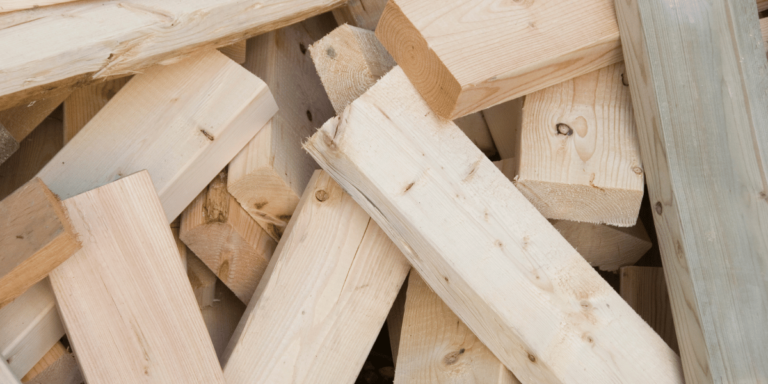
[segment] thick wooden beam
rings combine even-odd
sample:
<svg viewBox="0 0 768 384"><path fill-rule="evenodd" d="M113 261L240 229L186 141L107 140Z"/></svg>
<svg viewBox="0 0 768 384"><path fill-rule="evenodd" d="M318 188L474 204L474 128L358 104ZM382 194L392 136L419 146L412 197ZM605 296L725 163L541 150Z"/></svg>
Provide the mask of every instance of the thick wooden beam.
<svg viewBox="0 0 768 384"><path fill-rule="evenodd" d="M227 190L227 171L222 171L214 179L187 208L182 215L180 234L180 238L206 265L219 278L235 293L242 302L248 304L264 272L277 244L251 217Z"/></svg>
<svg viewBox="0 0 768 384"><path fill-rule="evenodd" d="M4 59L0 65L0 73L8 74L0 86L0 110L24 97L27 89L63 88L105 78L140 73L156 63L168 64L203 48L217 48L295 23L343 4L345 0L223 0L212 4L206 0L158 3L153 0L135 0L129 4L119 0L108 0L101 2L78 2L0 15L0 39L2 43Z"/></svg>
<svg viewBox="0 0 768 384"><path fill-rule="evenodd" d="M520 163L516 186L546 218L630 227L636 222L644 192L644 177L632 107L623 64L615 64L527 95L523 112Z"/></svg>
<svg viewBox="0 0 768 384"><path fill-rule="evenodd" d="M412 272L409 277L399 342L397 368L395 372L395 383L431 384L435 383L485 383L508 384L520 383L514 376L477 338L469 329L428 286L416 272Z"/></svg>
<svg viewBox="0 0 768 384"><path fill-rule="evenodd" d="M162 202L169 222L176 218L197 195L276 112L277 107L265 84L250 73L215 50L204 50L183 61L167 66L155 66L136 76L58 153L38 175L52 191L64 199L103 185L126 175L145 169L149 171Z"/></svg>
<svg viewBox="0 0 768 384"><path fill-rule="evenodd" d="M82 236L83 248L49 275L63 321L85 378L90 384L147 382L152 383L182 382L187 383L224 383L222 372L179 258L178 251L148 171L143 171L63 201L77 230L89 235Z"/></svg>
<svg viewBox="0 0 768 384"><path fill-rule="evenodd" d="M22 294L29 288L47 276L50 271L57 267L81 248L77 235L73 229L66 210L58 199L39 178L35 178L0 202L0 309Z"/></svg>
<svg viewBox="0 0 768 384"><path fill-rule="evenodd" d="M763 319L768 318L768 158L768 108L768 64L758 28L758 15L753 2L717 0L705 3L695 2L618 0L616 4L630 89L638 127L641 153L676 327L678 341L687 381L699 383L758 382L768 377L768 337Z"/></svg>
<svg viewBox="0 0 768 384"><path fill-rule="evenodd" d="M353 26L374 31L381 15L388 0L349 0L346 5L333 9L333 15L339 25L347 24Z"/></svg>
<svg viewBox="0 0 768 384"><path fill-rule="evenodd" d="M549 0L530 2L480 2L469 0L451 0L440 3L440 13L436 13L432 0L389 0L376 29L376 34L404 71L434 112L445 118L454 119L536 91L622 60L618 29L612 0Z"/></svg>
<svg viewBox="0 0 768 384"><path fill-rule="evenodd" d="M186 270L188 278L199 307L201 309L212 306L216 293L215 288L218 280L216 276L197 256L190 252L187 256L187 266Z"/></svg>
<svg viewBox="0 0 768 384"><path fill-rule="evenodd" d="M520 159L520 143L522 122L524 97L505 102L489 108L481 112L489 130L496 148L502 160Z"/></svg>
<svg viewBox="0 0 768 384"><path fill-rule="evenodd" d="M70 2L75 0L2 0L0 3L0 13L13 12L45 6L60 4Z"/></svg>
<svg viewBox="0 0 768 384"><path fill-rule="evenodd" d="M301 141L312 134L320 123L333 116L333 110L315 70L307 48L335 27L335 22L328 13L288 27L253 38L248 41L248 58L244 67L265 81L271 90L280 109L272 119L259 133L232 161L229 167L228 190L251 216L277 241L282 234L313 171L319 167L301 148Z"/></svg>
<svg viewBox="0 0 768 384"><path fill-rule="evenodd" d="M429 285L481 340L522 382L591 383L618 381L638 383L682 381L679 358L566 241L485 156L452 123L434 115L401 69L395 68L365 94L350 105L341 116L330 120L304 145L307 150L382 227Z"/></svg>
<svg viewBox="0 0 768 384"><path fill-rule="evenodd" d="M406 260L380 228L328 174L317 170L310 181L261 282L227 348L224 371L227 384L252 383L318 383L353 384L385 321L388 312L410 268Z"/></svg>
<svg viewBox="0 0 768 384"><path fill-rule="evenodd" d="M565 220L549 220L556 230L593 266L605 271L615 271L624 266L632 265L636 262L652 247L652 243L640 219L633 227L624 228L607 225L574 222Z"/></svg>
<svg viewBox="0 0 768 384"><path fill-rule="evenodd" d="M679 351L675 330L670 302L664 275L663 269L659 267L647 267L630 266L620 268L620 294L627 302L662 338L675 352Z"/></svg>
<svg viewBox="0 0 768 384"><path fill-rule="evenodd" d="M0 165L0 199L3 199L34 177L55 155L63 147L62 132L62 121L48 117L36 129L21 142L19 149L7 161Z"/></svg>
<svg viewBox="0 0 768 384"><path fill-rule="evenodd" d="M64 144L68 143L122 88L130 79L130 76L102 82L76 89L64 100L63 107L63 126Z"/></svg>

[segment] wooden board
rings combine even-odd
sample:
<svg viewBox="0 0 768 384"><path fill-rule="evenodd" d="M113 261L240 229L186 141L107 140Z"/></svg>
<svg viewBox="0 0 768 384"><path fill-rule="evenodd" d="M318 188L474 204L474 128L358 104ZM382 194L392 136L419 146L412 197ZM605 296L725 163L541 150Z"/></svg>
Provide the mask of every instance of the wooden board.
<svg viewBox="0 0 768 384"><path fill-rule="evenodd" d="M490 134L501 159L506 160L517 159L519 162L520 154L520 145L522 122L522 109L524 101L524 97L505 102L489 108L481 112L490 132Z"/></svg>
<svg viewBox="0 0 768 384"><path fill-rule="evenodd" d="M629 90L624 77L624 64L615 64L527 95L523 114L519 171L516 186L546 218L630 227L636 222L644 192L644 176Z"/></svg>
<svg viewBox="0 0 768 384"><path fill-rule="evenodd" d="M248 58L244 67L265 81L274 96L280 110L259 133L232 161L229 167L228 190L251 216L277 241L280 237L296 206L301 195L317 165L301 148L301 142L313 133L318 126L333 115L333 110L314 68L307 47L335 28L335 22L328 13L297 24L250 39L248 43Z"/></svg>
<svg viewBox="0 0 768 384"><path fill-rule="evenodd" d="M381 15L388 0L350 0L346 4L334 9L332 13L338 25L346 24L357 27L374 31Z"/></svg>
<svg viewBox="0 0 768 384"><path fill-rule="evenodd" d="M153 67L134 77L54 158L38 175L54 193L65 199L144 169L149 171L162 202L169 222L176 218L197 195L274 114L277 108L265 84L250 73L215 50L204 50L187 59L172 65Z"/></svg>
<svg viewBox="0 0 768 384"><path fill-rule="evenodd" d="M395 68L365 94L350 105L341 116L330 120L304 145L307 150L382 227L429 285L497 357L523 382L595 383L617 381L642 383L655 382L683 382L679 358L565 240L486 157L452 123L434 115L400 68Z"/></svg>
<svg viewBox="0 0 768 384"><path fill-rule="evenodd" d="M663 270L659 267L649 267L627 266L620 269L620 294L627 302L662 338L675 352L679 351L674 325L671 307Z"/></svg>
<svg viewBox="0 0 768 384"><path fill-rule="evenodd" d="M225 354L224 374L228 384L249 383L316 383L353 384L386 319L389 310L410 268L406 260L375 222L325 172L317 171L312 177L260 284L232 338Z"/></svg>
<svg viewBox="0 0 768 384"><path fill-rule="evenodd" d="M432 0L389 0L376 29L376 34L404 71L434 112L442 117L452 119L485 109L505 101L514 99L580 75L585 74L622 60L618 29L612 0L542 0L531 2L509 2L462 0L441 1L440 12L436 12Z"/></svg>
<svg viewBox="0 0 768 384"><path fill-rule="evenodd" d="M0 13L20 11L20 10L31 9L40 7L65 3L70 2L75 0L2 0L0 3Z"/></svg>
<svg viewBox="0 0 768 384"><path fill-rule="evenodd" d="M652 243L640 219L633 227L624 228L607 225L574 222L565 220L550 220L555 229L593 266L605 271L616 271L621 267L635 264L643 255L651 249Z"/></svg>
<svg viewBox="0 0 768 384"><path fill-rule="evenodd" d="M17 377L23 377L50 349L65 334L56 306L55 298L50 285L49 279L46 278L33 286L11 303L0 309L0 354Z"/></svg>
<svg viewBox="0 0 768 384"><path fill-rule="evenodd" d="M19 149L5 162L0 165L0 199L3 199L34 177L54 156L63 146L62 135L62 121L48 117L36 129L21 142Z"/></svg>
<svg viewBox="0 0 768 384"><path fill-rule="evenodd" d="M463 383L468 384L477 383L516 384L520 383L467 327L429 287L417 273L413 272L409 275L404 314L400 335L397 366L394 383L401 384Z"/></svg>
<svg viewBox="0 0 768 384"><path fill-rule="evenodd" d="M246 40L242 40L230 45L219 48L220 53L221 52L234 61L239 64L243 64L246 60Z"/></svg>
<svg viewBox="0 0 768 384"><path fill-rule="evenodd" d="M216 275L235 293L242 302L248 304L264 272L277 244L251 217L227 190L227 171L222 171L214 179L187 208L182 215L180 234L180 238L205 264L215 274L209 284L212 288Z"/></svg>
<svg viewBox="0 0 768 384"><path fill-rule="evenodd" d="M218 1L213 4L206 0L175 1L158 3L154 0L132 0L129 5L121 0L109 0L100 2L78 2L0 15L0 41L3 48L4 59L0 65L0 73L13 74L5 77L0 87L0 110L13 106L29 94L53 88L64 89L86 84L94 80L140 73L156 63L168 64L204 48L224 47L243 39L283 27L322 13L342 4L345 0L232 0Z"/></svg>
<svg viewBox="0 0 768 384"><path fill-rule="evenodd" d="M0 308L8 304L46 276L80 248L78 237L72 227L66 210L58 199L39 178L35 178L0 202Z"/></svg>
<svg viewBox="0 0 768 384"><path fill-rule="evenodd" d="M768 110L759 106L768 105L768 63L760 36L756 7L749 1L676 2L667 0L651 2L621 0L616 3L625 59L651 205L669 292L686 380L695 383L730 382L764 382L768 376L768 353L764 319L768 318L768 151Z"/></svg>
<svg viewBox="0 0 768 384"><path fill-rule="evenodd" d="M245 311L246 307L229 288L218 279L215 288L215 296L211 306L201 308L202 315L219 360L223 364L223 355L230 340L241 318Z"/></svg>
<svg viewBox="0 0 768 384"><path fill-rule="evenodd" d="M63 113L64 117L63 126L64 143L69 142L122 88L130 79L130 76L102 82L76 89L64 100L63 107Z"/></svg>
<svg viewBox="0 0 768 384"><path fill-rule="evenodd" d="M81 235L83 248L49 275L67 334L86 380L89 384L110 383L224 383L219 364L181 263L171 231L148 172L143 171L65 200L74 227Z"/></svg>

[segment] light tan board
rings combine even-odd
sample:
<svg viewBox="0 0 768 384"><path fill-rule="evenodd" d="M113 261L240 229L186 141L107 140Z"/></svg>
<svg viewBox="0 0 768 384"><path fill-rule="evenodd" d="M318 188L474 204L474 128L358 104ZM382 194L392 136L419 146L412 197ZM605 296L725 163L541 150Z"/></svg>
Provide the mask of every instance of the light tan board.
<svg viewBox="0 0 768 384"><path fill-rule="evenodd" d="M228 190L251 216L277 241L284 230L312 173L318 166L301 148L301 141L312 134L319 125L333 115L333 110L313 66L307 47L336 27L332 15L326 14L305 21L301 23L253 38L248 43L248 57L244 67L265 81L271 90L280 109L276 115L242 151L233 160L229 167Z"/></svg>
<svg viewBox="0 0 768 384"><path fill-rule="evenodd" d="M520 155L520 144L522 121L522 109L524 102L524 96L489 108L481 112L490 132L495 146L502 160L514 160L519 161Z"/></svg>
<svg viewBox="0 0 768 384"><path fill-rule="evenodd" d="M375 222L325 172L317 171L311 179L261 282L227 348L224 372L228 384L253 383L317 383L350 384L354 383L410 268L406 260Z"/></svg>
<svg viewBox="0 0 768 384"><path fill-rule="evenodd" d="M219 279L215 286L215 297L211 306L201 308L202 315L218 357L219 361L223 363L222 358L228 344L242 316L245 311L246 307Z"/></svg>
<svg viewBox="0 0 768 384"><path fill-rule="evenodd" d="M620 267L634 264L652 247L652 243L640 219L637 224L629 228L624 228L607 225L584 223L562 220L549 220L552 224L569 243L593 266L605 271L616 271Z"/></svg>
<svg viewBox="0 0 768 384"><path fill-rule="evenodd" d="M46 278L33 286L11 303L0 309L0 354L17 377L22 377L34 367L37 363L64 334L64 329L57 311L55 299L48 279Z"/></svg>
<svg viewBox="0 0 768 384"><path fill-rule="evenodd" d="M130 80L131 76L127 76L117 79L105 81L76 89L64 102L63 107L64 120L63 124L64 130L64 143L69 142L119 91Z"/></svg>
<svg viewBox="0 0 768 384"><path fill-rule="evenodd" d="M635 225L644 192L644 177L632 107L623 64L615 64L528 95L523 110L520 165L516 186L537 208L547 218L629 227Z"/></svg>
<svg viewBox="0 0 768 384"><path fill-rule="evenodd" d="M397 368L395 372L395 383L423 384L444 383L468 384L481 383L511 384L520 383L478 339L428 286L416 272L412 272L409 277L402 328L400 335Z"/></svg>
<svg viewBox="0 0 768 384"><path fill-rule="evenodd" d="M304 145L307 150L382 227L429 285L497 357L523 382L601 383L605 382L646 383L652 382L681 383L682 375L679 358L566 241L485 156L465 136L454 124L429 113L430 109L399 68L395 68L337 118L330 120Z"/></svg>
<svg viewBox="0 0 768 384"><path fill-rule="evenodd" d="M176 218L196 196L276 112L277 107L265 84L243 68L215 50L204 50L187 59L172 65L153 67L134 77L54 158L38 175L54 193L65 199L144 169L148 170L159 195L169 222Z"/></svg>
<svg viewBox="0 0 768 384"><path fill-rule="evenodd" d="M200 309L212 306L215 298L216 291L215 291L217 279L215 274L196 256L191 252L187 257L187 275L194 294Z"/></svg>
<svg viewBox="0 0 768 384"><path fill-rule="evenodd" d="M160 2L153 0L133 0L129 4L119 0L110 0L99 2L79 2L0 15L0 39L2 43L4 59L0 65L0 73L9 74L0 85L0 110L9 108L37 93L53 88L64 89L111 77L119 77L142 72L154 64L169 64L202 48L213 48L226 46L246 38L293 24L343 4L345 0L226 0L212 3L208 0L196 0Z"/></svg>
<svg viewBox="0 0 768 384"><path fill-rule="evenodd" d="M70 92L62 91L45 98L37 99L23 105L0 111L0 122L11 134L15 138L17 142L20 142L26 137L39 125L69 96ZM0 19L4 16L0 15Z"/></svg>
<svg viewBox="0 0 768 384"><path fill-rule="evenodd" d="M197 305L182 267L175 242L148 172L143 171L64 201L74 227L81 235L83 248L50 274L60 313L84 376L89 384L150 383L224 383L220 367Z"/></svg>
<svg viewBox="0 0 768 384"><path fill-rule="evenodd" d="M0 0L0 13L13 12L27 9L38 8L44 6L59 4L70 2L75 0Z"/></svg>
<svg viewBox="0 0 768 384"><path fill-rule="evenodd" d="M218 277L235 293L242 302L248 304L264 272L277 244L254 220L227 191L227 171L222 171L214 179L187 208L182 215L180 238L207 266Z"/></svg>
<svg viewBox="0 0 768 384"><path fill-rule="evenodd" d="M616 3L626 65L650 199L686 380L697 383L768 383L768 336L765 326L768 315L768 154L768 109L759 106L768 105L768 63L760 36L757 12L753 2L712 1L705 4L694 2L620 0Z"/></svg>
<svg viewBox="0 0 768 384"><path fill-rule="evenodd" d="M659 267L645 267L630 266L620 268L620 294L627 302L665 341L672 349L678 352L678 346L670 303L665 280L663 269Z"/></svg>
<svg viewBox="0 0 768 384"><path fill-rule="evenodd" d="M333 10L333 15L339 25L347 24L372 31L375 30L377 24L386 4L388 0L350 0L344 5Z"/></svg>
<svg viewBox="0 0 768 384"><path fill-rule="evenodd" d="M242 40L231 45L219 48L220 53L221 52L234 61L239 64L245 63L246 59L246 40Z"/></svg>
<svg viewBox="0 0 768 384"><path fill-rule="evenodd" d="M0 309L22 294L29 288L47 276L49 272L66 260L80 248L77 236L70 223L66 211L59 200L39 178L34 178L5 199L0 202Z"/></svg>
<svg viewBox="0 0 768 384"><path fill-rule="evenodd" d="M0 165L0 199L3 199L34 177L63 146L62 135L62 122L49 117L44 120L36 129L21 142L19 150L5 162Z"/></svg>
<svg viewBox="0 0 768 384"><path fill-rule="evenodd" d="M508 2L464 0L451 0L440 2L440 12L436 12L432 0L391 0L387 4L376 30L376 34L404 71L434 112L445 118L454 119L536 91L622 60L618 30L612 0L549 0Z"/></svg>

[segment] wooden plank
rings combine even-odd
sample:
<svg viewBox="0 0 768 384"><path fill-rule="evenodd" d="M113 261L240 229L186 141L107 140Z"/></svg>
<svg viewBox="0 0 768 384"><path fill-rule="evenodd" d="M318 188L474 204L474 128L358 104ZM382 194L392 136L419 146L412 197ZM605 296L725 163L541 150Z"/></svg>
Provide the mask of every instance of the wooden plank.
<svg viewBox="0 0 768 384"><path fill-rule="evenodd" d="M349 0L346 4L334 9L332 13L339 26L346 24L372 31L375 30L377 24L387 2L387 0Z"/></svg>
<svg viewBox="0 0 768 384"><path fill-rule="evenodd" d="M469 329L428 286L416 272L412 272L409 277L396 371L394 383L430 384L435 383L486 383L509 384L520 383L514 376L477 338Z"/></svg>
<svg viewBox="0 0 768 384"><path fill-rule="evenodd" d="M18 149L20 145L18 141L13 137L12 133L7 130L1 123L0 125L0 164L4 163L7 159L11 157Z"/></svg>
<svg viewBox="0 0 768 384"><path fill-rule="evenodd" d="M63 111L64 117L63 126L64 144L68 143L120 90L130 80L130 76L102 82L76 89L64 100L63 107Z"/></svg>
<svg viewBox="0 0 768 384"><path fill-rule="evenodd" d="M229 167L228 190L244 208L275 240L279 240L313 171L319 167L300 147L300 143L314 132L318 125L333 115L333 109L324 92L306 48L336 27L335 22L328 13L288 27L253 38L248 43L248 58L244 67L265 81L271 90L280 109L276 115L242 151L232 161Z"/></svg>
<svg viewBox="0 0 768 384"><path fill-rule="evenodd" d="M23 377L50 349L64 334L64 329L57 311L55 299L48 279L47 278L33 286L11 303L0 309L0 354L17 377Z"/></svg>
<svg viewBox="0 0 768 384"><path fill-rule="evenodd" d="M205 264L215 274L209 284L212 288L216 275L235 293L242 302L248 304L264 272L277 244L251 217L227 190L227 172L222 170L182 214L180 238Z"/></svg>
<svg viewBox="0 0 768 384"><path fill-rule="evenodd" d="M617 271L620 267L632 265L636 262L652 247L652 243L640 219L633 227L626 228L588 223L581 223L564 220L550 220L555 229L593 266L605 271Z"/></svg>
<svg viewBox="0 0 768 384"><path fill-rule="evenodd" d="M662 338L674 351L679 352L670 302L663 269L659 267L649 267L627 266L620 269L620 295Z"/></svg>
<svg viewBox="0 0 768 384"><path fill-rule="evenodd" d="M187 256L187 275L199 308L201 309L212 306L216 292L216 283L218 280L216 276L198 257L192 253Z"/></svg>
<svg viewBox="0 0 768 384"><path fill-rule="evenodd" d="M0 13L12 12L52 5L60 4L70 2L75 0L2 0L0 3Z"/></svg>
<svg viewBox="0 0 768 384"><path fill-rule="evenodd" d="M19 384L20 382L18 378L13 374L8 365L5 361L0 361L0 381L4 383L11 384L15 384L13 383Z"/></svg>
<svg viewBox="0 0 768 384"><path fill-rule="evenodd" d="M212 4L206 0L158 3L153 0L133 0L129 5L121 0L108 0L100 2L78 2L0 15L0 45L3 49L4 59L0 67L0 73L9 74L0 85L0 104L0 110L24 97L27 89L50 87L64 88L105 78L140 73L156 63L169 64L200 49L226 46L243 39L283 27L322 13L342 4L345 0L223 0Z"/></svg>
<svg viewBox="0 0 768 384"><path fill-rule="evenodd" d="M0 199L3 199L34 177L54 156L63 146L62 135L62 123L58 120L48 117L36 129L21 142L19 150L5 162L0 165Z"/></svg>
<svg viewBox="0 0 768 384"><path fill-rule="evenodd" d="M404 71L434 112L445 118L454 119L539 90L618 62L622 60L618 30L612 0L549 0L530 2L506 2L462 0L442 1L440 13L435 13L432 0L391 0L387 4L376 29L376 34Z"/></svg>
<svg viewBox="0 0 768 384"><path fill-rule="evenodd" d="M523 382L595 383L617 381L642 383L682 381L679 358L567 242L483 154L472 145L454 124L433 114L401 69L395 68L364 95L351 104L340 117L330 119L304 146L382 227L429 285L497 357Z"/></svg>
<svg viewBox="0 0 768 384"><path fill-rule="evenodd" d="M187 59L172 65L153 67L134 77L54 158L38 175L54 193L65 199L132 173L145 169L149 171L162 202L169 222L176 218L195 197L275 113L277 107L265 84L250 73L215 50L204 50Z"/></svg>
<svg viewBox="0 0 768 384"><path fill-rule="evenodd" d="M623 0L616 3L626 65L651 204L687 381L699 383L724 382L764 382L768 376L768 353L764 319L768 317L768 222L768 110L757 106L768 105L768 64L758 30L757 10L752 2L711 1L706 4L668 1L640 2Z"/></svg>
<svg viewBox="0 0 768 384"><path fill-rule="evenodd" d="M177 248L149 173L143 171L65 200L64 204L70 213L73 225L82 235L83 248L49 275L68 337L77 356L84 377L89 384L108 383L224 383L220 367L180 261Z"/></svg>
<svg viewBox="0 0 768 384"><path fill-rule="evenodd" d="M246 60L246 40L242 40L230 45L218 49L224 54L232 60L239 64L244 64Z"/></svg>
<svg viewBox="0 0 768 384"><path fill-rule="evenodd" d="M223 355L230 340L241 318L245 311L246 307L229 288L218 279L215 288L215 297L211 306L201 308L202 315L219 360L223 364Z"/></svg>
<svg viewBox="0 0 768 384"><path fill-rule="evenodd" d="M644 176L629 90L624 78L624 64L615 64L527 95L523 112L521 147L525 149L521 152L519 170L516 186L546 218L630 227L636 223L644 192Z"/></svg>
<svg viewBox="0 0 768 384"><path fill-rule="evenodd" d="M59 265L80 249L80 244L69 220L67 212L58 199L39 178L35 178L0 202L0 309L22 294L29 288L47 276L49 272Z"/></svg>
<svg viewBox="0 0 768 384"><path fill-rule="evenodd" d="M228 346L224 359L224 373L228 384L261 382L266 383L354 383L374 342L379 334L388 312L410 268L406 260L378 226L325 172L317 171L312 177L260 284Z"/></svg>
<svg viewBox="0 0 768 384"><path fill-rule="evenodd" d="M489 108L481 112L490 132L494 143L502 160L508 160L517 159L519 162L520 154L520 145L522 122L522 109L524 101L524 97L505 102Z"/></svg>

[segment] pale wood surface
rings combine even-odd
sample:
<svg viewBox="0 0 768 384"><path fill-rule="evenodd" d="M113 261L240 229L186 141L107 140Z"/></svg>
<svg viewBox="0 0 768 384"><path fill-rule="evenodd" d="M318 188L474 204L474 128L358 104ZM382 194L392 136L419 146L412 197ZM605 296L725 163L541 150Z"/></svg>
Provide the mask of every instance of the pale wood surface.
<svg viewBox="0 0 768 384"><path fill-rule="evenodd" d="M140 72L157 63L168 64L200 49L226 46L238 41L295 23L343 4L345 0L226 0L213 3L207 0L172 0L160 2L153 0L108 0L99 2L78 2L0 15L0 43L4 57L0 69L0 73L8 74L0 85L0 95L9 95L0 100L0 109L7 103L13 105L13 99L20 99L26 90L44 86L62 88L112 76L123 76Z"/></svg>
<svg viewBox="0 0 768 384"><path fill-rule="evenodd" d="M212 306L216 292L216 283L218 280L216 276L197 256L190 252L187 256L187 267L186 271L191 286L199 307L201 309Z"/></svg>
<svg viewBox="0 0 768 384"><path fill-rule="evenodd" d="M215 50L204 50L187 59L172 65L153 67L134 77L54 158L38 175L54 193L65 199L144 169L149 171L168 218L169 222L176 218L197 195L275 113L277 108L265 84L246 70Z"/></svg>
<svg viewBox="0 0 768 384"><path fill-rule="evenodd" d="M520 383L512 374L477 338L468 328L429 287L414 270L409 277L399 347L397 366L394 383L399 384L430 384L434 383L479 384L511 384Z"/></svg>
<svg viewBox="0 0 768 384"><path fill-rule="evenodd" d="M227 191L227 171L222 171L214 179L187 208L182 214L180 238L207 266L217 276L235 293L242 302L248 304L264 272L277 244Z"/></svg>
<svg viewBox="0 0 768 384"><path fill-rule="evenodd" d="M386 4L388 0L349 0L346 5L333 9L333 15L339 25L347 24L372 31L375 30L377 24Z"/></svg>
<svg viewBox="0 0 768 384"><path fill-rule="evenodd" d="M60 4L70 2L75 0L0 0L0 13L11 12L51 5Z"/></svg>
<svg viewBox="0 0 768 384"><path fill-rule="evenodd" d="M68 217L66 210L58 199L39 178L34 178L0 202L0 308L6 305L42 279L79 249L80 245Z"/></svg>
<svg viewBox="0 0 768 384"><path fill-rule="evenodd" d="M18 188L33 178L54 156L63 146L62 133L62 121L48 117L35 130L22 141L18 151L5 162L0 165L0 199L4 199Z"/></svg>
<svg viewBox="0 0 768 384"><path fill-rule="evenodd" d="M481 112L490 132L495 146L502 160L519 159L520 155L520 144L522 121L522 109L525 97L521 97L516 99L508 101L486 109Z"/></svg>
<svg viewBox="0 0 768 384"><path fill-rule="evenodd" d="M23 377L50 349L65 334L64 329L57 311L55 298L48 279L46 278L33 286L11 303L0 309L0 354L18 377Z"/></svg>
<svg viewBox="0 0 768 384"><path fill-rule="evenodd" d="M212 345L179 258L178 251L148 171L143 171L63 201L79 234L84 247L49 275L69 340L76 354L84 376L89 384L110 383L224 383L223 376Z"/></svg>
<svg viewBox="0 0 768 384"><path fill-rule="evenodd" d="M20 143L13 137L12 133L7 130L1 123L0 126L0 164L4 163L7 159L11 157L20 147Z"/></svg>
<svg viewBox="0 0 768 384"><path fill-rule="evenodd" d="M245 311L246 307L229 288L218 279L215 288L215 296L212 305L201 309L202 315L219 360L223 364L222 358L228 344L241 318Z"/></svg>
<svg viewBox="0 0 768 384"><path fill-rule="evenodd" d="M679 358L566 241L485 156L450 122L435 116L400 68L395 68L365 94L349 106L341 116L330 120L304 145L307 150L382 227L429 285L499 359L523 382L597 383L602 382L683 382Z"/></svg>
<svg viewBox="0 0 768 384"><path fill-rule="evenodd" d="M615 271L620 267L634 264L652 247L652 243L640 219L633 227L625 228L599 224L581 223L564 220L550 220L555 229L592 265L606 271Z"/></svg>
<svg viewBox="0 0 768 384"><path fill-rule="evenodd" d="M637 219L644 191L643 171L629 90L624 79L624 64L615 64L527 95L523 112L520 165L516 186L546 218L630 227L634 225Z"/></svg>
<svg viewBox="0 0 768 384"><path fill-rule="evenodd" d="M249 383L354 383L372 346L378 335L410 267L397 248L371 218L324 172L318 170L310 181L261 282L227 348L224 372L228 384Z"/></svg>
<svg viewBox="0 0 768 384"><path fill-rule="evenodd" d="M234 61L239 64L243 64L246 60L246 40L242 40L230 45L219 48L220 53L221 52Z"/></svg>
<svg viewBox="0 0 768 384"><path fill-rule="evenodd" d="M10 369L8 365L5 361L0 361L0 382L7 384L12 384L16 383L17 384L21 382L19 380Z"/></svg>
<svg viewBox="0 0 768 384"><path fill-rule="evenodd" d="M329 13L306 20L301 23L256 37L248 41L248 57L244 67L265 81L271 91L280 110L259 133L232 161L229 167L228 189L249 214L277 241L280 237L296 206L305 187L317 165L301 148L301 142L313 133L318 126L333 115L333 109L314 68L308 49L310 45L335 28L335 22Z"/></svg>
<svg viewBox="0 0 768 384"><path fill-rule="evenodd" d="M440 12L435 12L433 0L389 0L376 29L376 34L404 71L435 113L445 118L454 119L536 91L622 60L618 29L612 0L550 0L507 2L492 0L448 0L440 3Z"/></svg>
<svg viewBox="0 0 768 384"><path fill-rule="evenodd" d="M60 358L67 354L67 350L61 342L57 342L35 365L25 376L21 378L21 382L26 382L37 376L53 364Z"/></svg>
<svg viewBox="0 0 768 384"><path fill-rule="evenodd" d="M25 104L1 111L0 112L0 122L11 134L15 138L17 142L20 142L26 137L39 125L69 96L70 92L65 91L53 94L48 97L35 100Z"/></svg>
<svg viewBox="0 0 768 384"><path fill-rule="evenodd" d="M628 266L620 268L620 295L662 338L674 351L678 352L678 346L668 292L666 285L663 268L657 267L649 267Z"/></svg>
<svg viewBox="0 0 768 384"><path fill-rule="evenodd" d="M629 84L638 127L641 153L675 322L676 332L687 381L696 383L745 382L768 382L768 334L764 328L768 315L768 114L768 68L764 46L758 31L758 16L753 2L717 0L705 3L695 2L621 0L616 3Z"/></svg>
<svg viewBox="0 0 768 384"><path fill-rule="evenodd" d="M122 88L130 79L130 75L120 78L97 83L74 90L64 101L63 106L63 117L64 115L63 127L64 143L69 142Z"/></svg>

